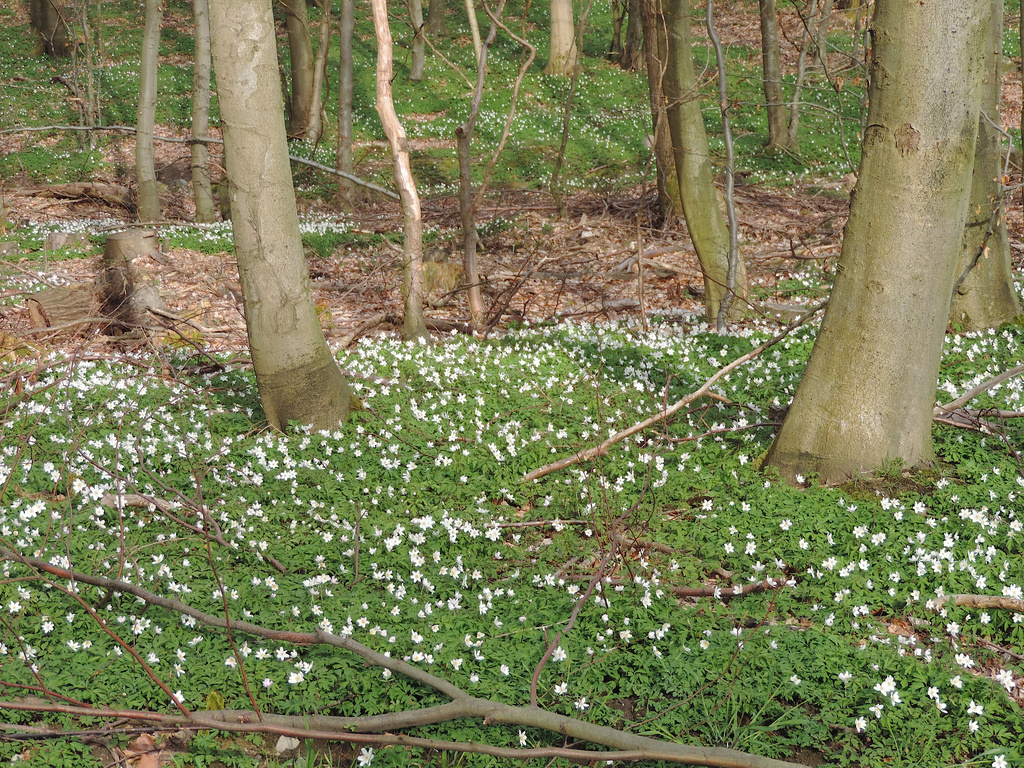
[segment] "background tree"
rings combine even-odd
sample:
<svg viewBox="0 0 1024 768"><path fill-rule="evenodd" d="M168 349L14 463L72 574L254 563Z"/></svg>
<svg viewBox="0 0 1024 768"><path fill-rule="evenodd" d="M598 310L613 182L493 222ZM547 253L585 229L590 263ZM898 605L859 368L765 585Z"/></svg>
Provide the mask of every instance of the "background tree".
<svg viewBox="0 0 1024 768"><path fill-rule="evenodd" d="M443 36L447 33L445 18L445 0L429 0L426 27L427 34L436 39Z"/></svg>
<svg viewBox="0 0 1024 768"><path fill-rule="evenodd" d="M787 112L782 89L782 73L776 0L759 0L761 40L763 69L763 86L767 116L768 130L768 147L775 149L786 149L789 145L789 138Z"/></svg>
<svg viewBox="0 0 1024 768"><path fill-rule="evenodd" d="M575 29L572 0L550 0L550 50L548 62L543 71L547 75L569 76L573 73L577 56Z"/></svg>
<svg viewBox="0 0 1024 768"><path fill-rule="evenodd" d="M991 4L936 0L928 4L880 1L876 8L869 115L859 175L828 309L804 374L780 432L765 460L786 478L813 473L824 483L837 483L897 460L910 467L933 460L931 429L936 382L956 264L967 212L984 73L983 47Z"/></svg>
<svg viewBox="0 0 1024 768"><path fill-rule="evenodd" d="M290 57L291 87L289 103L289 111L288 134L294 138L305 138L312 111L315 107L313 103L314 57L306 0L281 0L284 11Z"/></svg>
<svg viewBox="0 0 1024 768"><path fill-rule="evenodd" d="M45 52L52 57L61 58L71 55L72 46L68 33L68 25L63 13L61 0L30 0L29 5L30 15L32 24L40 38Z"/></svg>
<svg viewBox="0 0 1024 768"><path fill-rule="evenodd" d="M139 188L138 211L139 220L144 222L160 220L161 216L158 182L155 175L154 130L158 78L160 32L163 14L162 0L145 0L145 26L141 52L139 99L137 114L136 153L136 171Z"/></svg>
<svg viewBox="0 0 1024 768"><path fill-rule="evenodd" d="M428 339L423 304L422 217L419 198L412 175L408 139L395 111L391 85L393 75L392 38L387 16L386 0L372 0L373 17L378 47L377 72L377 110L391 148L395 182L400 194L404 224L403 253L403 291L405 303L402 332L405 339Z"/></svg>
<svg viewBox="0 0 1024 768"><path fill-rule="evenodd" d="M349 387L326 343L313 302L301 241L289 160L277 60L274 23L270 0L213 0L210 4L213 55L225 143L225 163L231 183L232 225L251 353L261 401L268 423L281 430L290 422L312 425L315 429L334 429L349 413Z"/></svg>
<svg viewBox="0 0 1024 768"><path fill-rule="evenodd" d="M349 175L353 174L352 113L352 105L354 89L353 44L355 23L354 12L354 0L340 0L339 25L339 45L338 132L336 158L336 168ZM354 207L354 183L349 179L339 175L338 180L338 198L339 206L342 210L351 211Z"/></svg>
<svg viewBox="0 0 1024 768"><path fill-rule="evenodd" d="M966 331L993 328L1014 320L1021 312L1021 305L1013 281L1009 239L1006 226L1002 184L1000 115L1003 0L991 0L992 7L985 46L985 75L971 188L971 196L954 286L950 321Z"/></svg>
<svg viewBox="0 0 1024 768"><path fill-rule="evenodd" d="M628 0L627 10L626 29L621 45L621 52L618 58L618 63L621 68L628 71L638 71L643 65L644 60L642 12L642 0Z"/></svg>
<svg viewBox="0 0 1024 768"><path fill-rule="evenodd" d="M420 82L423 78L425 67L425 30L421 0L407 0L409 15L413 33L409 79L413 82Z"/></svg>
<svg viewBox="0 0 1024 768"><path fill-rule="evenodd" d="M667 65L663 85L680 197L687 226L704 276L705 296L705 315L710 323L716 320L729 283L730 236L723 217L713 177L710 153L694 72L690 26L690 0L667 0L664 5L664 16L667 35ZM735 279L737 297L747 294L745 270L741 259ZM742 310L741 302L736 302L730 309L730 313Z"/></svg>
<svg viewBox="0 0 1024 768"><path fill-rule="evenodd" d="M652 117L652 132L649 142L654 159L658 192L658 210L663 226L672 226L675 220L682 212L671 134L668 121L668 103L663 89L668 63L668 49L667 32L660 0L640 0L640 12L642 23L642 47L647 72L648 88Z"/></svg>
<svg viewBox="0 0 1024 768"><path fill-rule="evenodd" d="M192 117L191 171L196 211L196 222L207 223L215 221L215 204L213 198L209 168L209 155L208 146L204 139L208 139L211 73L209 14L208 0L193 0L193 11L195 20Z"/></svg>

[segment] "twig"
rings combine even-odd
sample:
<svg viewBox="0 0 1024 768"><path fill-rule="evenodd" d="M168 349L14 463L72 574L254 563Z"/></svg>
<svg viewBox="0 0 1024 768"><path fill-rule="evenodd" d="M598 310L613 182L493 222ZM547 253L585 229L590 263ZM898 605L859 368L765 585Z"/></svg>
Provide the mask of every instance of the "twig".
<svg viewBox="0 0 1024 768"><path fill-rule="evenodd" d="M1024 372L1024 363L999 374L969 390L959 398L944 405L937 405L933 410L933 418L939 418L960 409L967 403L982 393L992 388L1006 380Z"/></svg>
<svg viewBox="0 0 1024 768"><path fill-rule="evenodd" d="M713 385L726 374L749 361L780 341L791 332L802 325L827 305L827 299L811 309L800 318L789 325L773 338L715 372L703 385L669 407L665 408L644 420L610 437L597 446L577 453L529 472L522 478L526 482L533 481L553 472L606 454L611 446L666 419L708 392Z"/></svg>

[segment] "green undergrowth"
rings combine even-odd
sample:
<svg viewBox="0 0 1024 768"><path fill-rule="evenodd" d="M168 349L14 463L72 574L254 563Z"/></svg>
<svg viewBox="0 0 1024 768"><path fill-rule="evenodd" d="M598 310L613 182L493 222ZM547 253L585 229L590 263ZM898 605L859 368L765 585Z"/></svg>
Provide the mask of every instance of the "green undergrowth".
<svg viewBox="0 0 1024 768"><path fill-rule="evenodd" d="M84 572L126 580L208 612L281 630L325 629L410 661L478 696L526 705L535 668L558 633L565 633L538 678L539 704L552 711L665 739L845 766L1023 765L1024 718L1015 699L1024 669L1012 651L1024 642L1024 614L937 605L936 597L959 592L1021 598L1024 477L1012 446L1024 443L1020 426L1008 423L1006 437L936 426L938 468L914 475L886 466L879 482L842 488L790 487L755 469L772 438L774 413L789 402L806 360L814 330L799 331L721 381L714 398L613 448L603 457L524 484L524 473L590 446L690 391L722 365L767 337L761 330L725 337L666 323L645 334L631 325L524 328L489 342L452 338L428 347L392 339L366 341L339 357L365 409L332 434L266 432L249 368L179 355L108 362L51 359L23 365L20 385L0 396L0 545ZM189 708L223 707L358 716L440 704L442 695L332 648L296 646L237 631L231 636L124 595L62 580L41 584L23 565L5 560L0 581L0 678L5 684L41 687L86 704L174 712L168 696L141 668L139 659ZM1009 330L950 338L936 397L944 402L1020 360L1023 335ZM541 731L462 721L412 730L415 735L514 746L561 745L561 738ZM196 737L178 765L274 765L250 741ZM377 747L360 765L443 765L452 755ZM975 405L1021 411L1020 377L989 390ZM23 755L34 765L46 765L48 745L0 742L0 761ZM119 506L117 493L146 493L168 507ZM454 756L459 765L504 765L496 757ZM41 716L7 710L8 723L37 723ZM709 587L712 594L697 598L675 594L679 587ZM223 532L223 544L202 534L204 528ZM90 608L122 642L100 630ZM768 589L735 596L756 582Z"/></svg>

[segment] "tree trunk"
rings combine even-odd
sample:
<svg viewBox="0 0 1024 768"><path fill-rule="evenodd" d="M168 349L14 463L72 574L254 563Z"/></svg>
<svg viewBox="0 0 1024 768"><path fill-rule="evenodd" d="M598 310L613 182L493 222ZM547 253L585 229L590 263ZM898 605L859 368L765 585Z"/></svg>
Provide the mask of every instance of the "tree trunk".
<svg viewBox="0 0 1024 768"><path fill-rule="evenodd" d="M67 25L60 8L61 0L30 0L30 14L32 25L36 30L42 42L44 51L53 58L62 58L70 55L72 51L72 45L69 39Z"/></svg>
<svg viewBox="0 0 1024 768"><path fill-rule="evenodd" d="M412 53L409 79L413 82L420 82L423 78L425 67L425 31L422 8L422 0L407 0L410 21L414 35L412 43Z"/></svg>
<svg viewBox="0 0 1024 768"><path fill-rule="evenodd" d="M445 0L429 0L427 24L426 29L428 34L433 38L437 39L447 34L445 18Z"/></svg>
<svg viewBox="0 0 1024 768"><path fill-rule="evenodd" d="M208 138L211 73L209 15L208 0L193 0L195 24L194 42L195 46L194 61L192 129L194 142L191 147L191 169L197 222L208 223L215 221L215 206L210 179L208 146L202 139Z"/></svg>
<svg viewBox="0 0 1024 768"><path fill-rule="evenodd" d="M715 322L729 281L730 237L719 204L717 189L714 184L710 152L694 72L690 28L690 0L667 0L664 12L668 44L668 64L663 84L680 196L688 230L704 276L705 294L705 315L709 322ZM741 259L735 278L737 296L746 296L746 273Z"/></svg>
<svg viewBox="0 0 1024 768"><path fill-rule="evenodd" d="M542 73L547 75L570 76L574 71L577 54L575 38L575 26L573 16L573 5L572 0L550 0L550 47L549 60Z"/></svg>
<svg viewBox="0 0 1024 768"><path fill-rule="evenodd" d="M982 99L982 113L979 120L969 210L957 268L950 319L952 323L967 331L998 327L1015 319L1022 310L1013 282L1011 258L1001 186L1000 129L991 121L998 121L1001 93L1002 31L1003 0L990 0L993 8L985 47L985 75Z"/></svg>
<svg viewBox="0 0 1024 768"><path fill-rule="evenodd" d="M393 75L392 38L387 16L386 0L371 0L372 11L378 46L377 71L376 76L377 110L392 151L395 182L400 194L404 223L403 262L403 288L404 300L403 337L408 340L416 339L429 340L423 309L422 222L419 199L412 174L407 136L395 112L391 83Z"/></svg>
<svg viewBox="0 0 1024 768"><path fill-rule="evenodd" d="M627 15L627 6L623 4L620 0L611 0L612 31L612 35L608 50L607 58L613 62L620 62L622 54L622 27Z"/></svg>
<svg viewBox="0 0 1024 768"><path fill-rule="evenodd" d="M288 133L291 138L305 139L312 109L320 107L313 104L313 91L314 61L309 23L305 0L281 0L284 8L290 53L291 86Z"/></svg>
<svg viewBox="0 0 1024 768"><path fill-rule="evenodd" d="M477 17L475 9L474 0L465 0L465 7L471 31L474 53L474 61L478 64L481 58L482 44Z"/></svg>
<svg viewBox="0 0 1024 768"><path fill-rule="evenodd" d="M322 15L319 27L318 40L318 46L314 62L312 90L310 102L311 104L305 139L315 145L320 141L323 133L323 95L331 33L331 0L321 0Z"/></svg>
<svg viewBox="0 0 1024 768"><path fill-rule="evenodd" d="M213 55L225 143L225 162L231 183L233 231L251 353L262 405L269 424L281 430L291 422L311 425L318 430L335 429L348 413L350 395L347 383L327 345L314 306L301 242L290 168L277 63L275 29L270 0L210 0Z"/></svg>
<svg viewBox="0 0 1024 768"><path fill-rule="evenodd" d="M618 60L619 68L628 71L639 71L644 61L643 25L642 20L642 0L629 0L628 6L625 37L622 42L622 51Z"/></svg>
<svg viewBox="0 0 1024 768"><path fill-rule="evenodd" d="M664 18L659 9L660 3L655 0L640 0L642 23L642 46L647 70L652 119L652 134L649 144L654 157L658 192L658 208L662 226L671 227L682 211L668 116L667 102L663 89L667 65L668 45Z"/></svg>
<svg viewBox="0 0 1024 768"><path fill-rule="evenodd" d="M772 149L786 149L789 144L787 112L782 89L782 73L776 0L760 0L760 22L763 68L763 87L765 98L768 127L768 147Z"/></svg>
<svg viewBox="0 0 1024 768"><path fill-rule="evenodd" d="M141 55L139 104L137 114L136 153L136 171L139 188L138 217L141 222L155 221L161 218L159 190L155 172L154 143L153 139L156 107L160 33L162 18L162 0L145 0L145 24Z"/></svg>
<svg viewBox="0 0 1024 768"><path fill-rule="evenodd" d="M354 0L341 0L339 25L340 51L338 109L338 140L336 158L337 169L351 175L354 171L353 166L352 125L353 120L352 109L354 87L353 72ZM348 211L354 210L355 198L355 187L352 181L343 177L338 177L338 198L339 208Z"/></svg>
<svg viewBox="0 0 1024 768"><path fill-rule="evenodd" d="M823 483L836 484L895 460L914 467L933 461L931 432L936 383L956 264L967 212L984 73L982 51L991 3L933 0L927 4L882 0L876 8L868 122L859 175L830 302L809 362L780 432L765 460L786 478L812 473Z"/></svg>

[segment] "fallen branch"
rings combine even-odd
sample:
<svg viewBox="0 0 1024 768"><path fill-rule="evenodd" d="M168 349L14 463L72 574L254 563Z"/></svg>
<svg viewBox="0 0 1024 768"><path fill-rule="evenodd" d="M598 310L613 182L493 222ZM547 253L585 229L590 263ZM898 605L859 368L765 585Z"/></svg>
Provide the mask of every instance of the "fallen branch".
<svg viewBox="0 0 1024 768"><path fill-rule="evenodd" d="M993 609L1008 610L1024 614L1024 599L992 595L964 594L953 594L936 597L928 602L937 610L942 608L948 601L957 606L981 609Z"/></svg>
<svg viewBox="0 0 1024 768"><path fill-rule="evenodd" d="M937 405L933 410L933 417L937 419L961 409L965 405L980 394L1017 375L1024 374L1024 363L997 375L969 390L960 397L946 404Z"/></svg>
<svg viewBox="0 0 1024 768"><path fill-rule="evenodd" d="M93 718L145 720L177 728L201 728L225 731L273 733L295 737L374 744L389 744L487 754L512 759L539 757L561 757L578 762L660 760L684 764L736 768L796 768L798 764L752 755L728 748L706 748L661 741L549 712L535 706L515 706L469 695L459 687L401 659L381 654L346 636L339 636L318 629L314 632L272 630L246 621L237 621L199 611L177 599L168 599L120 579L112 579L66 569L36 558L23 556L0 545L0 559L22 564L53 577L134 595L147 603L189 616L206 625L300 645L327 645L352 652L372 666L388 669L445 695L451 700L446 704L388 714L356 717L302 716L292 718L249 711L192 712L188 716L50 703L42 700L20 701L0 701L0 709L62 713ZM617 751L580 750L551 747L534 750L502 748L476 743L448 742L389 733L398 728L452 721L461 718L475 718L490 723L536 728L567 737L607 747Z"/></svg>
<svg viewBox="0 0 1024 768"><path fill-rule="evenodd" d="M644 420L613 435L597 446L577 453L529 472L523 478L524 482L534 481L546 475L584 461L589 461L606 454L609 448L621 441L668 418L695 400L707 394L712 386L726 374L758 356L777 343L794 330L802 325L827 305L827 299L814 307L769 340L715 372L703 385L672 405L665 408Z"/></svg>

